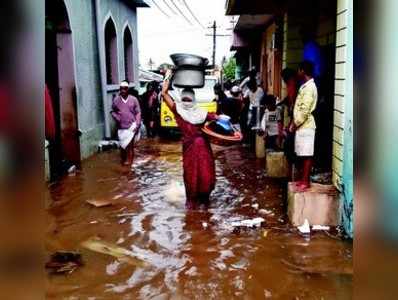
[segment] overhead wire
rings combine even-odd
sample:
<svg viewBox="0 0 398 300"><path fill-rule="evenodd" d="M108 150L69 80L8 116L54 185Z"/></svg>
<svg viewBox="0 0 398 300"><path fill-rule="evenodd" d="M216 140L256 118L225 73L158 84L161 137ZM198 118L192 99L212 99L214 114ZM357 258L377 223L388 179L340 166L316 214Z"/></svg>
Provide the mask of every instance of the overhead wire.
<svg viewBox="0 0 398 300"><path fill-rule="evenodd" d="M170 5L167 1L167 0L162 1L164 2L166 6L170 9L170 12L171 10L173 14L177 15L178 14Z"/></svg>
<svg viewBox="0 0 398 300"><path fill-rule="evenodd" d="M177 5L175 4L174 0L170 0L174 7L177 9L181 16L183 16L186 21L191 25L193 26L193 24L185 15Z"/></svg>
<svg viewBox="0 0 398 300"><path fill-rule="evenodd" d="M192 33L194 31L198 31L202 29L198 28L194 28L196 29L188 28L186 29L179 30L173 31L169 31L155 32L146 34L145 37L148 38L156 37L157 38L159 36L170 35L174 35L178 33L188 33L188 32Z"/></svg>
<svg viewBox="0 0 398 300"><path fill-rule="evenodd" d="M192 11L189 6L186 2L185 0L180 0L184 5L189 12L199 25L204 29L206 28L203 25Z"/></svg>
<svg viewBox="0 0 398 300"><path fill-rule="evenodd" d="M167 14L155 1L156 0L151 0L159 10L160 11L168 18L170 18L170 15Z"/></svg>

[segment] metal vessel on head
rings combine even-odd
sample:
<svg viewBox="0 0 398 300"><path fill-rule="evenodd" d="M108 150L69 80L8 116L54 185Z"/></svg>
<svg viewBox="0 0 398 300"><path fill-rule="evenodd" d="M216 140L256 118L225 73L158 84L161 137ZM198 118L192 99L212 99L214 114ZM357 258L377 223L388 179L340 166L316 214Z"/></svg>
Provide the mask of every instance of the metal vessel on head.
<svg viewBox="0 0 398 300"><path fill-rule="evenodd" d="M208 59L197 55L182 53L171 54L170 56L173 62L176 67L171 81L174 86L181 88L202 88L205 83L205 70L207 67L209 62Z"/></svg>

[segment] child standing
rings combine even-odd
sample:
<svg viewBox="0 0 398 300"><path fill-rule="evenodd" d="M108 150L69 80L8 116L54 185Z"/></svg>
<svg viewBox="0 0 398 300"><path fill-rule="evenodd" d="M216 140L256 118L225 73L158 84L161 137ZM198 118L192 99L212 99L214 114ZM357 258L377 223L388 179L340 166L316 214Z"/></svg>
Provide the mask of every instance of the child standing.
<svg viewBox="0 0 398 300"><path fill-rule="evenodd" d="M266 144L266 148L277 150L277 141L279 133L279 127L278 123L279 123L281 119L280 110L277 109L276 104L276 99L274 96L268 95L265 104L266 108L261 122L261 131L265 133Z"/></svg>

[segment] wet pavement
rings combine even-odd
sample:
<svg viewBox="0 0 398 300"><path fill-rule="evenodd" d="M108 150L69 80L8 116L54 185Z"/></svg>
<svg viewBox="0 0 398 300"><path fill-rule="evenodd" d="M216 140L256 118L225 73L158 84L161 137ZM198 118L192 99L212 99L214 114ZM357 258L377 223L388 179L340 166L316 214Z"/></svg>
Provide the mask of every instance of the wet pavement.
<svg viewBox="0 0 398 300"><path fill-rule="evenodd" d="M133 170L121 167L117 150L101 153L85 161L81 171L49 187L48 202L46 251L48 255L58 250L80 251L84 265L67 275L47 275L47 299L321 299L352 299L352 243L335 237L336 232L317 232L309 237L303 237L288 223L285 204L285 182L267 178L264 169L264 162L257 160L249 150L241 146L225 147L213 146L216 159L217 182L208 211L186 211L182 175L181 146L178 142L153 140L141 142L137 152ZM129 250L142 264L127 263L112 256L96 252L82 247L81 243L93 237ZM258 228L234 228L231 224L236 221L262 216L266 221ZM88 204L87 200L111 200L112 205L98 208Z"/></svg>

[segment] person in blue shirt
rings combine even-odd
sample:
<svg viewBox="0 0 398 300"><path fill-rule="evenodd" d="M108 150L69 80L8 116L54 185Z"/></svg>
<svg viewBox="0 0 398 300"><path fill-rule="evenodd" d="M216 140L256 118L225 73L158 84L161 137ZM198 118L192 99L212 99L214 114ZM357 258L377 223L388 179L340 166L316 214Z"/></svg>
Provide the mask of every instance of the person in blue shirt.
<svg viewBox="0 0 398 300"><path fill-rule="evenodd" d="M311 62L313 64L314 70L313 74L314 80L319 90L320 87L320 83L324 70L324 59L321 51L321 47L319 45L316 40L316 33L314 30L315 26L307 26L303 25L300 31L302 37L303 45L303 55L302 60Z"/></svg>

